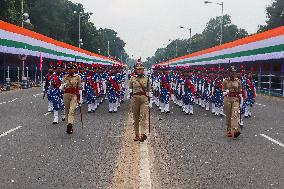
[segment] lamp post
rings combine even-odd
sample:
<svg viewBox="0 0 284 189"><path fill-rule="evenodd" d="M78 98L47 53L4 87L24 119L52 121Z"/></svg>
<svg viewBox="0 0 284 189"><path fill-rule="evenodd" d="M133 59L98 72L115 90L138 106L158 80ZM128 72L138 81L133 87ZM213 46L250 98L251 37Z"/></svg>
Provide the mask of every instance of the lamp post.
<svg viewBox="0 0 284 189"><path fill-rule="evenodd" d="M221 6L222 10L221 23L221 33L220 42L220 46L223 42L223 23L224 9L224 2L218 3L220 2L205 1L203 2L206 4L213 4L211 3L216 4L220 6Z"/></svg>
<svg viewBox="0 0 284 189"><path fill-rule="evenodd" d="M28 23L29 24L30 23L29 14L28 13L24 13L24 0L21 0L21 27L24 28L24 23Z"/></svg>
<svg viewBox="0 0 284 189"><path fill-rule="evenodd" d="M181 29L185 29L189 30L190 34L190 46L188 50L189 54L191 53L192 39L192 28L187 28L183 26L180 26Z"/></svg>
<svg viewBox="0 0 284 189"><path fill-rule="evenodd" d="M108 57L110 57L110 41L108 39L107 44L107 49Z"/></svg>
<svg viewBox="0 0 284 189"><path fill-rule="evenodd" d="M79 22L78 20L78 25L79 29L78 30L79 34L78 41L78 46L80 49L82 44L83 46L83 42L81 38L81 17L83 12L78 12ZM74 14L77 14L77 11L74 11Z"/></svg>

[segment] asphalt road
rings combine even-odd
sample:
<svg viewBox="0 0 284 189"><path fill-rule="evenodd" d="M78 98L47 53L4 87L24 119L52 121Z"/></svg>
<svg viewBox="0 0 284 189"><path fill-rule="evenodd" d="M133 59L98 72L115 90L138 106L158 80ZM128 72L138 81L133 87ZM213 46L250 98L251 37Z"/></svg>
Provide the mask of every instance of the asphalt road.
<svg viewBox="0 0 284 189"><path fill-rule="evenodd" d="M155 125L155 137L152 141L155 156L153 157L154 173L157 182L156 188L198 188L202 189L207 188L225 189L234 188L244 189L259 188L284 188L284 147L272 142L260 134L263 134L279 142L284 143L284 101L267 97L258 97L252 117L244 120L245 125L239 138L235 139L230 139L225 136L226 128L224 118L216 117L203 109L195 106L195 114L186 116L182 114L180 109L173 105L171 115L160 115L156 107L153 114L158 115L153 121Z"/></svg>
<svg viewBox="0 0 284 189"><path fill-rule="evenodd" d="M73 135L67 135L65 123L61 123L57 125L52 125L52 114L47 114L47 100L42 100L41 89L29 89L31 90L9 92L0 94L0 101L5 103L0 105L0 134L21 125L22 127L4 136L0 137L0 189L13 188L25 188L29 189L34 188L105 188L109 187L112 181L113 172L116 165L116 159L121 143L121 136L124 129L125 115L128 110L128 105L122 105L119 114L109 114L107 111L107 103L102 104L96 113L92 114L86 114L86 107L84 107L84 129L82 129L79 120L79 110L76 113L75 131ZM7 102L16 98L15 102Z"/></svg>
<svg viewBox="0 0 284 189"><path fill-rule="evenodd" d="M159 189L206 188L226 189L235 188L276 188L282 189L284 185L284 149L283 145L284 141L284 101L279 99L258 96L252 119L245 119L245 126L240 137L236 139L230 139L225 136L225 129L224 118L216 117L202 109L194 106L195 115L191 116L182 114L180 108L171 105L172 113L168 115L160 114L156 107L152 108L151 115L152 131L147 143L140 144L132 142L132 121L129 115L129 100L124 103L117 114L109 114L106 102L102 104L96 112L91 114L86 114L86 106L83 107L84 129L82 129L79 119L79 111L76 112L75 130L73 135L67 135L64 121L57 125L52 125L52 114L47 113L47 99L43 100L40 88L0 93L0 189L63 188L69 189L76 188L155 188Z"/></svg>

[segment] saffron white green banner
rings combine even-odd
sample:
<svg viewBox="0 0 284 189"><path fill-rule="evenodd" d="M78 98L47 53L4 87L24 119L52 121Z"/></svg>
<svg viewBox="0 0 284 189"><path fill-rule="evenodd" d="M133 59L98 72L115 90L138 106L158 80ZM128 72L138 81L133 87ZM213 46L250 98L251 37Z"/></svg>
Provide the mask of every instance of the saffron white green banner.
<svg viewBox="0 0 284 189"><path fill-rule="evenodd" d="M6 53L18 55L26 55L30 56L39 57L42 55L43 58L48 58L57 60L68 61L73 61L91 64L96 63L107 65L119 64L124 65L124 64L103 56L84 50L62 42L53 39L37 33L17 26L0 20L0 53Z"/></svg>
<svg viewBox="0 0 284 189"><path fill-rule="evenodd" d="M252 62L261 60L265 60L280 59L284 58L284 27L280 27L269 31L254 35L225 44L208 49L197 52L184 56L173 59L166 62L159 63L158 65L168 65L172 67L179 66L209 65L212 64L235 63L248 62Z"/></svg>

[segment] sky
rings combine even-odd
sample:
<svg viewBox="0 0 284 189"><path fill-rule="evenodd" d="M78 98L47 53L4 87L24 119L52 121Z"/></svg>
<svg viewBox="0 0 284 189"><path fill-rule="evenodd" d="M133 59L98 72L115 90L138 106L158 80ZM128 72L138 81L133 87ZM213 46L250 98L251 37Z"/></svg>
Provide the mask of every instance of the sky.
<svg viewBox="0 0 284 189"><path fill-rule="evenodd" d="M144 61L148 57L153 56L157 48L164 47L171 42L168 40L189 38L189 31L185 29L180 29L181 25L192 29L192 34L201 33L210 19L221 15L221 7L216 4L204 4L204 0L70 0L73 2L83 4L86 12L90 12L94 13L91 18L97 28L109 28L115 30L120 38L126 42L125 48L128 54L137 58L141 56ZM273 0L223 0L224 4L224 14L231 15L232 23L237 25L238 27L246 29L250 34L257 32L258 25L265 24L266 16L265 8L271 4Z"/></svg>

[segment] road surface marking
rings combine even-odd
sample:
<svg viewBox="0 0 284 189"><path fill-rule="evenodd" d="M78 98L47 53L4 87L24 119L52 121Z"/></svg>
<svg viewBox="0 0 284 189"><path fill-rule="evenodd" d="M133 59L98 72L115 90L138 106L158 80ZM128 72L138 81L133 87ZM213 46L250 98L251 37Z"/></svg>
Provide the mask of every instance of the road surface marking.
<svg viewBox="0 0 284 189"><path fill-rule="evenodd" d="M0 136L0 138L7 135L12 132L16 130L21 128L23 126L19 126L15 128L2 133Z"/></svg>
<svg viewBox="0 0 284 189"><path fill-rule="evenodd" d="M37 93L39 94L35 94L32 96L36 98L38 96L43 95L43 93Z"/></svg>
<svg viewBox="0 0 284 189"><path fill-rule="evenodd" d="M275 140L268 136L264 134L260 134L260 135L273 142L281 146L282 147L284 147L284 144L281 143L276 140Z"/></svg>
<svg viewBox="0 0 284 189"><path fill-rule="evenodd" d="M50 112L48 112L43 115L46 116L52 113Z"/></svg>
<svg viewBox="0 0 284 189"><path fill-rule="evenodd" d="M0 102L0 105L4 104L11 103L17 100L19 98L15 98L13 99L8 101Z"/></svg>
<svg viewBox="0 0 284 189"><path fill-rule="evenodd" d="M149 156L148 149L148 144L147 140L140 144L140 152L141 156L140 163L140 182L140 188L143 189L151 189L150 166Z"/></svg>

